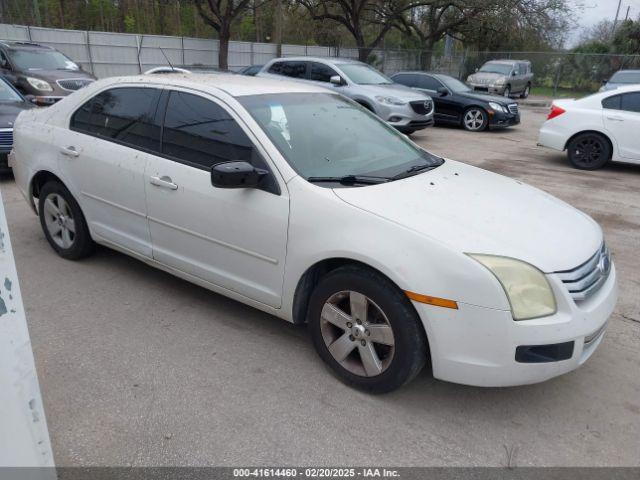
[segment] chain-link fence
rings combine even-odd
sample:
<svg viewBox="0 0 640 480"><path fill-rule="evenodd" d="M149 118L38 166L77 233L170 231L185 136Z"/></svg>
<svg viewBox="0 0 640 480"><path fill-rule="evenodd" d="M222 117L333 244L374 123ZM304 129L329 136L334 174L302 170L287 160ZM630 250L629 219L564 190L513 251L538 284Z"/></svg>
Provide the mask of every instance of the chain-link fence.
<svg viewBox="0 0 640 480"><path fill-rule="evenodd" d="M502 59L530 60L534 74L534 92L547 96L580 95L593 92L615 72L621 69L640 68L640 55L579 54L560 52L481 52L465 51L448 54L415 50L378 48L361 52L356 48L313 46L231 41L229 47L229 69L235 71L250 65L263 64L280 55L284 57L301 56L360 58L389 75L405 70L419 70L445 73L463 80L489 60ZM61 51L88 71L99 77L136 74L157 66L171 64L197 70L217 70L219 41L210 39L69 30L0 24L0 40L29 41L51 46Z"/></svg>

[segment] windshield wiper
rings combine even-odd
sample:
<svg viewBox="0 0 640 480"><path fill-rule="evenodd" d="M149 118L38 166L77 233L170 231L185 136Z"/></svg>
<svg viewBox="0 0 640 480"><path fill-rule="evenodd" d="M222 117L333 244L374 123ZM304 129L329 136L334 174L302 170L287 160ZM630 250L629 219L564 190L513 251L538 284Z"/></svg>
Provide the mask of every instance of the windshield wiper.
<svg viewBox="0 0 640 480"><path fill-rule="evenodd" d="M441 162L436 164L424 164L414 165L402 172L392 177L391 176L391 180L396 180L404 178L411 176L420 172L428 171L436 168L442 165L443 161L441 158Z"/></svg>
<svg viewBox="0 0 640 480"><path fill-rule="evenodd" d="M328 177L316 176L308 177L307 180L312 183L321 183L325 182L330 183L338 183L346 185L361 184L366 184L370 185L384 183L390 181L390 178L382 177L377 177L357 175L346 175L344 176L326 176Z"/></svg>

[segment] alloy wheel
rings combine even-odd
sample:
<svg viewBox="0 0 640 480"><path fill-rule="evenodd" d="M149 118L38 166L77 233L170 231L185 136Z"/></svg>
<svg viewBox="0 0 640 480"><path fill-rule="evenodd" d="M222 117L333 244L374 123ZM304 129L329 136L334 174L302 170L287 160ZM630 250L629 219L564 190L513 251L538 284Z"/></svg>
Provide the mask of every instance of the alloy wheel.
<svg viewBox="0 0 640 480"><path fill-rule="evenodd" d="M590 136L582 139L576 144L573 153L574 161L578 164L588 167L601 161L603 153L605 149L603 142L598 137Z"/></svg>
<svg viewBox="0 0 640 480"><path fill-rule="evenodd" d="M69 205L62 196L56 193L50 193L44 201L44 211L42 212L48 232L55 243L62 249L68 249L72 247L75 240L76 230L76 225Z"/></svg>
<svg viewBox="0 0 640 480"><path fill-rule="evenodd" d="M484 125L485 121L484 112L478 109L471 109L465 113L464 118L464 124L467 129L473 131L477 131L482 129Z"/></svg>
<svg viewBox="0 0 640 480"><path fill-rule="evenodd" d="M355 375L366 377L371 377L379 375L385 371L391 363L395 349L395 340L392 328L387 317L380 307L365 295L354 291L342 291L332 295L324 304L321 314L320 327L323 340L331 356L345 369Z"/></svg>

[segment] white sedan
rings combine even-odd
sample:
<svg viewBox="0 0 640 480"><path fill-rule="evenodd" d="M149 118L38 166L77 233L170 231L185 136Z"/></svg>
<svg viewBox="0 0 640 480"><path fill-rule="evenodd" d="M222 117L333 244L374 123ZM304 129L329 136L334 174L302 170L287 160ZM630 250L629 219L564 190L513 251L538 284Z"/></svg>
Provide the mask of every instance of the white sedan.
<svg viewBox="0 0 640 480"><path fill-rule="evenodd" d="M504 386L539 382L575 369L592 355L603 335L617 297L616 274L600 227L591 218L557 199L520 182L428 153L354 102L325 89L302 83L224 75L175 74L116 78L98 81L49 108L21 113L15 126L16 142L11 158L18 186L36 213L50 246L62 257L75 261L90 254L98 242L206 288L298 324L307 324L320 357L348 384L373 392L391 391L414 378L428 361L436 378L478 386Z"/></svg>
<svg viewBox="0 0 640 480"><path fill-rule="evenodd" d="M540 129L538 145L561 151L566 150L570 161L577 169L594 170L603 167L608 161L616 161L640 164L640 85L633 85L599 93L577 100L554 100L547 120Z"/></svg>

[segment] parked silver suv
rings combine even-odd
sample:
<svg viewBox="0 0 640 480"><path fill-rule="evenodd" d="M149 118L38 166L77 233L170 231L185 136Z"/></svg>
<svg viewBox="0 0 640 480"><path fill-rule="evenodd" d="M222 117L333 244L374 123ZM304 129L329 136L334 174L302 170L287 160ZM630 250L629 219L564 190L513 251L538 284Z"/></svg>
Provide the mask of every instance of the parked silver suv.
<svg viewBox="0 0 640 480"><path fill-rule="evenodd" d="M402 132L407 134L434 125L434 108L432 98L419 91L397 84L377 70L364 63L350 59L305 57L276 58L265 65L256 76L277 78L284 76L292 79L311 83L330 88L354 100L377 115Z"/></svg>
<svg viewBox="0 0 640 480"><path fill-rule="evenodd" d="M522 98L527 98L530 92L533 78L531 62L520 60L493 60L486 63L475 73L469 76L466 83L474 90L503 95L507 97L518 95Z"/></svg>

